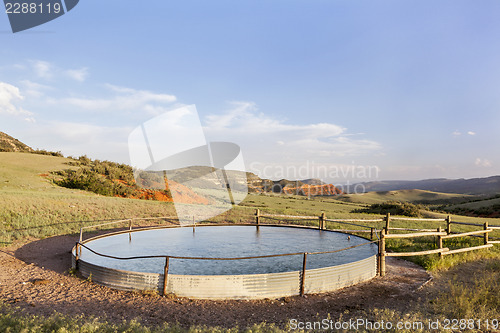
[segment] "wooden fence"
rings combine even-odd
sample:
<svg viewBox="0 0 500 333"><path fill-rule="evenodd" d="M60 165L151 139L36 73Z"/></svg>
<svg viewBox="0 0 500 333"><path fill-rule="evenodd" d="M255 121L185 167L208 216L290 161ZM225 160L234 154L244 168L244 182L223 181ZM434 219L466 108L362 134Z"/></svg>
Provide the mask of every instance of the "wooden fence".
<svg viewBox="0 0 500 333"><path fill-rule="evenodd" d="M317 221L318 229L323 230L328 228L328 223L332 223L358 227L364 229L341 229L337 228L333 229L341 232L352 233L370 233L370 239L378 238L379 247L378 272L383 277L386 273L386 266L385 261L387 257L416 256L421 255L438 254L442 256L458 253L482 249L489 248L496 244L500 244L500 240L489 240L489 233L495 230L500 230L500 226L496 225L490 225L486 222L482 224L465 222L453 222L450 216L441 219L431 218L416 218L394 217L389 214L373 219L328 219L323 211L319 216L308 216L264 214L258 209L256 209L255 216L255 223L257 226L263 223L263 219L278 221L276 225L288 220L296 220ZM386 239L396 239L426 237L428 236L435 237L436 239L437 248L435 249L413 252L386 252ZM450 250L449 248L443 246L443 240L458 237L480 237L484 240L482 245ZM391 226L392 221L442 222L447 222L444 230L440 227L433 229L399 228ZM155 217L153 218L139 218L119 220L81 228L79 242L83 242L83 233L85 229L88 229L122 223L128 223L128 230L132 231L134 222L149 220L168 220L172 223L173 217ZM481 230L465 232L456 232L452 231L452 224L481 227ZM375 226L362 224L359 223L383 223L384 227L379 231ZM391 231L414 231L410 233L391 233ZM195 229L195 223L191 226Z"/></svg>
<svg viewBox="0 0 500 333"><path fill-rule="evenodd" d="M487 221L483 224L452 221L450 216L441 219L431 218L416 218L392 217L389 213L377 219L327 219L324 212L317 216L300 216L288 215L262 214L259 209L256 209L255 216L255 221L257 225L262 224L262 219L278 220L280 224L284 220L302 220L317 221L319 230L327 229L327 223L330 222L366 228L361 230L345 229L334 229L342 232L353 233L370 233L370 238L378 237L379 247L378 273L383 277L386 273L386 257L418 256L421 255L438 254L442 256L458 253L488 248L492 247L495 244L500 244L500 240L489 240L489 233L496 229L500 231L500 226L490 226ZM435 249L413 252L386 252L386 239L396 239L426 237L436 237L437 248ZM457 238L460 237L482 237L485 243L482 245L450 250L449 248L443 246L443 239ZM432 222L446 222L446 230L441 227L433 229L397 228L391 226L391 222L396 220L403 221ZM452 224L482 227L482 229L468 232L452 232ZM373 223L375 222L385 222L385 226L379 231L374 227L360 224L358 223ZM391 231L416 231L411 233L391 233Z"/></svg>

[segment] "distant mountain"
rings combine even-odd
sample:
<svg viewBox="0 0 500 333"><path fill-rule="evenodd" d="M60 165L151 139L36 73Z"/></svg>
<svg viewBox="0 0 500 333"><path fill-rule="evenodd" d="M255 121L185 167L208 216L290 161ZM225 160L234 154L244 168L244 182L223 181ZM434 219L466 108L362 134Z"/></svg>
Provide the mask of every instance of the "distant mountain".
<svg viewBox="0 0 500 333"><path fill-rule="evenodd" d="M328 196L342 194L342 191L331 184L327 184L318 179L292 180L283 179L275 181L268 179L263 179L252 173L247 173L248 191L252 193L278 193L290 195L293 194L297 195L316 196Z"/></svg>
<svg viewBox="0 0 500 333"><path fill-rule="evenodd" d="M241 190L245 191L247 187L249 193L270 193L292 195L319 196L328 196L342 194L340 190L333 185L324 183L318 179L308 179L303 181L282 179L274 181L269 179L263 179L253 173L248 172L225 170L231 189ZM218 183L222 180L214 173L214 169L210 167L196 166L185 167L174 170L169 170L167 176L169 181L174 181L178 183L184 184L188 182L191 186L195 186L201 188L213 188L214 183Z"/></svg>
<svg viewBox="0 0 500 333"><path fill-rule="evenodd" d="M34 152L34 150L30 147L16 139L6 134L7 133L0 132L0 152Z"/></svg>
<svg viewBox="0 0 500 333"><path fill-rule="evenodd" d="M310 185L327 185L321 180L316 178L313 178L309 179L301 180L302 183Z"/></svg>
<svg viewBox="0 0 500 333"><path fill-rule="evenodd" d="M461 179L446 179L442 178L438 179L431 179L416 181L380 181L360 183L364 186L366 192L370 192L374 191L378 192L383 191L408 190L415 189L446 193L468 194L481 195L481 194L488 195L500 193L500 176L493 176L491 177L483 178Z"/></svg>

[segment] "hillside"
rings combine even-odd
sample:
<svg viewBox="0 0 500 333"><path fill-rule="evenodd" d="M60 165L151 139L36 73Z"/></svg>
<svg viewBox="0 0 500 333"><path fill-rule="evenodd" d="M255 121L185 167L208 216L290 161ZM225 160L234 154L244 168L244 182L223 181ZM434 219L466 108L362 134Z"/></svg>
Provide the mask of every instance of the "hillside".
<svg viewBox="0 0 500 333"><path fill-rule="evenodd" d="M331 184L324 184L321 180L317 179L295 180L296 181L284 179L275 181L268 179L263 179L252 173L247 173L248 189L250 193L271 193L291 195L316 196L335 196L343 193L342 191Z"/></svg>
<svg viewBox="0 0 500 333"><path fill-rule="evenodd" d="M500 218L500 196L496 195L495 197L483 199L484 200L473 200L466 202L456 204L452 204L442 207L443 210L452 213L456 214L477 217Z"/></svg>
<svg viewBox="0 0 500 333"><path fill-rule="evenodd" d="M375 192L379 194L370 194L362 199L351 194L340 199L347 202L365 202L376 203L389 200L395 200L429 204L451 204L462 203L459 198L464 198L464 195L479 195L488 196L500 194L500 175L486 178L460 179L431 179L416 181L382 181L361 183L364 187L366 192ZM245 177L245 173L233 171L226 171L231 173L232 181L231 186L243 187L247 185L249 193L270 193L291 195L316 196L336 196L344 193L331 184L326 184L319 179L291 180L284 179L278 180L263 179L253 173L247 172ZM212 172L211 168L203 167L191 167L174 171L169 180L176 191L184 190L176 185L182 184L184 179L190 179L190 184L201 187L208 181L219 181L215 179L200 178L199 176ZM0 152L25 152L63 157L60 153L49 152L42 150L35 150L18 140L0 131ZM146 199L153 199L165 201L172 201L162 193L148 193L134 196ZM115 179L110 179L114 188L120 188L121 191L130 192L130 181L125 182L115 182ZM404 191L417 190L422 192L383 193L385 192ZM450 194L460 194L457 196L444 196L445 193Z"/></svg>
<svg viewBox="0 0 500 333"><path fill-rule="evenodd" d="M416 181L381 181L361 183L368 192L391 191L416 189L436 192L480 195L490 195L500 193L500 176L493 176L491 177L483 178L461 179L431 179Z"/></svg>
<svg viewBox="0 0 500 333"><path fill-rule="evenodd" d="M172 201L170 191L174 191L178 194L177 198L184 197L181 192L186 192L185 203L201 202L208 203L207 199L201 198L186 187L181 185L189 181L190 186L212 188L214 182L219 183L219 179L212 179L206 176L212 174L213 169L209 167L190 167L169 171L168 180L169 188L164 191L150 190L141 190L135 184L132 170L129 166L105 161L92 161L84 156L76 161L67 162L77 167L66 171L60 170L54 179L57 184L65 187L82 189L104 195L125 197L164 201ZM293 181L284 179L277 181L263 179L252 173L247 173L232 171L226 171L227 174L231 174L231 188L247 189L251 193L273 193L291 195L320 196L328 196L337 195L343 193L333 185L324 183L318 179L308 179L301 181ZM25 152L62 157L62 154L33 149L20 141L0 131L0 152ZM113 174L117 174L117 170L120 177L112 177Z"/></svg>
<svg viewBox="0 0 500 333"><path fill-rule="evenodd" d="M49 173L71 167L67 165L69 159L58 157L34 154L27 154L16 152L0 152L0 190L29 190L55 192L60 192L62 188L55 186L43 176L49 176Z"/></svg>
<svg viewBox="0 0 500 333"><path fill-rule="evenodd" d="M388 191L370 192L355 194L349 194L341 195L338 199L342 201L355 203L368 204L373 204L382 203L388 201L410 202L416 204L426 204L435 205L442 204L461 203L475 197L468 195L443 193L421 190L400 190L398 191Z"/></svg>
<svg viewBox="0 0 500 333"><path fill-rule="evenodd" d="M33 152L34 150L30 147L18 140L10 136L3 132L0 132L0 152Z"/></svg>
<svg viewBox="0 0 500 333"><path fill-rule="evenodd" d="M316 178L313 178L309 179L301 180L302 183L309 185L327 185L321 180Z"/></svg>

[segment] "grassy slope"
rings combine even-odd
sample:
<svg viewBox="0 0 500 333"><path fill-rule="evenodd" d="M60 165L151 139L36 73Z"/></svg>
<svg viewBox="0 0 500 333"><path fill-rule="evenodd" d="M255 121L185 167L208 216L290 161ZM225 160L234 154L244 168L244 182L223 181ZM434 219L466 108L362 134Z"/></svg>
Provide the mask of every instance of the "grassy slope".
<svg viewBox="0 0 500 333"><path fill-rule="evenodd" d="M461 202L473 196L466 195L443 193L420 190L401 190L397 191L369 192L366 193L352 194L341 196L339 199L343 201L364 204L370 204L381 203L385 201L405 201L413 203L427 203L431 204L435 203L452 202Z"/></svg>
<svg viewBox="0 0 500 333"><path fill-rule="evenodd" d="M366 214L355 214L351 213L352 210L361 206L358 204L347 203L329 198L314 197L310 199L303 196L287 196L265 195L250 194L241 205L248 208L259 209L267 213L273 214L296 215L319 216L323 210L328 217L343 218L361 218L366 217Z"/></svg>
<svg viewBox="0 0 500 333"><path fill-rule="evenodd" d="M446 207L447 211L449 209L450 210L458 208L464 208L473 210L485 207L487 207L495 205L500 205L500 198L492 198L494 199L489 199L471 202L452 205Z"/></svg>
<svg viewBox="0 0 500 333"><path fill-rule="evenodd" d="M30 236L40 238L57 235L77 232L81 226L92 224L92 221L130 217L170 216L174 214L174 209L172 204L161 202L137 200L100 196L92 193L58 187L40 175L53 171L68 168L66 164L67 159L58 157L20 153L0 153L0 244L10 244L12 241Z"/></svg>
<svg viewBox="0 0 500 333"><path fill-rule="evenodd" d="M38 175L40 174L63 169L70 167L64 164L70 160L65 158L25 153L7 152L0 152L0 190L38 190L43 191L56 189Z"/></svg>

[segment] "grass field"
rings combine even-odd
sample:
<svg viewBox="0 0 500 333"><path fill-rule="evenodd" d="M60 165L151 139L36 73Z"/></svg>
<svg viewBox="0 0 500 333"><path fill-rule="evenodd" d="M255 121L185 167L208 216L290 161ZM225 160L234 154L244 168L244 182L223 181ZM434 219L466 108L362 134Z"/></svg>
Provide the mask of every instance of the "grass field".
<svg viewBox="0 0 500 333"><path fill-rule="evenodd" d="M500 205L500 198L494 198L490 199L482 200L470 202L460 204L452 205L449 207L450 209L457 208L461 208L476 209L490 206L495 205Z"/></svg>
<svg viewBox="0 0 500 333"><path fill-rule="evenodd" d="M339 199L343 201L362 204L370 204L381 203L387 201L397 201L428 204L436 205L446 203L453 203L462 202L472 198L474 198L474 196L459 194L441 193L429 191L415 189L413 190L383 191L384 192L371 192L354 194L342 195Z"/></svg>
<svg viewBox="0 0 500 333"><path fill-rule="evenodd" d="M83 191L64 188L56 186L43 176L53 171L69 168L66 164L69 160L57 157L19 153L0 153L0 243L6 246L14 241L29 237L43 238L58 235L78 232L83 225L96 224L98 220L121 219L127 217L142 217L173 216L175 213L173 204L162 202L106 197Z"/></svg>
<svg viewBox="0 0 500 333"><path fill-rule="evenodd" d="M76 233L83 226L95 224L99 221L106 220L139 217L173 216L175 212L173 203L106 197L82 191L63 188L54 185L44 176L50 172L68 168L67 158L19 153L0 153L0 246L5 246L35 238L39 239L58 235ZM411 258L436 274L446 274L457 271L455 281L450 280L447 293L437 293L433 304L416 304L406 313L398 313L384 309L373 309L360 314L380 320L396 317L411 319L464 317L489 318L500 318L500 307L498 295L500 291L500 245L493 249L448 256L441 260L437 255ZM446 200L463 200L462 196L414 190L333 197L310 198L299 196L284 196L249 194L242 204L211 220L215 222L253 222L256 208L267 214L318 216L323 212L331 219L372 219L379 216L361 213L351 213L354 209L389 200L413 201L424 200L439 202ZM172 325L154 328L141 326L136 322L125 322L121 325L110 324L95 318L69 318L55 314L49 318L19 315L13 307L0 304L0 331L5 332L168 332L285 332L270 323L264 323L253 327L228 330L215 327L194 327L187 329ZM408 251L433 248L433 239L415 240L391 240L388 244L389 249L395 251ZM391 227L424 228L445 227L445 223L394 221ZM482 267L472 279L460 279L460 264L473 262ZM495 224L500 226L500 219L489 219L452 215L454 221ZM444 246L455 247L479 244L482 240L469 237L446 242ZM477 230L477 227L452 225L455 231ZM424 216L443 217L447 214L425 211ZM345 228L345 225L330 223L330 227ZM372 225L379 229L384 225L381 221ZM497 230L491 237L500 237Z"/></svg>

